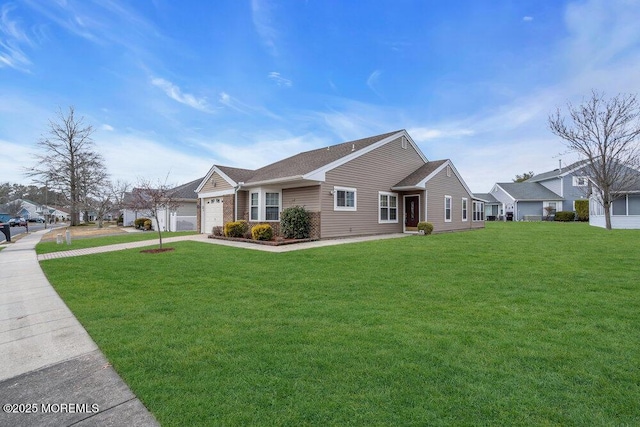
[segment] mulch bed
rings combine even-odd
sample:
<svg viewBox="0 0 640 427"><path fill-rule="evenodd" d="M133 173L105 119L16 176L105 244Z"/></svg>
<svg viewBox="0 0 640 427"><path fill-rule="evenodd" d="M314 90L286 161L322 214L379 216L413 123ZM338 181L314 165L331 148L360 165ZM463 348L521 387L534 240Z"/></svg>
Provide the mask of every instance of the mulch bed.
<svg viewBox="0 0 640 427"><path fill-rule="evenodd" d="M308 242L314 241L318 239L313 239L309 238L305 239L286 239L278 237L272 240L266 241L254 240L252 239L236 238L220 236L210 235L207 238L223 240L242 242L262 245L273 246L277 246Z"/></svg>
<svg viewBox="0 0 640 427"><path fill-rule="evenodd" d="M143 253L161 253L166 252L173 251L176 249L174 248L171 247L167 248L161 248L142 250L139 252Z"/></svg>

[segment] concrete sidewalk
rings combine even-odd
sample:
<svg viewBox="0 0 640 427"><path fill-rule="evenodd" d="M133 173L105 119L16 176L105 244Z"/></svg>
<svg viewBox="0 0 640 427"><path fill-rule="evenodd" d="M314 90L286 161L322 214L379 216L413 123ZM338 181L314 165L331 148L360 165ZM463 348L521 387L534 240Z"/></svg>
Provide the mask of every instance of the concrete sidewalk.
<svg viewBox="0 0 640 427"><path fill-rule="evenodd" d="M21 238L0 251L0 361L0 404L4 406L0 416L0 425L23 426L41 425L64 426L76 425L80 426L101 425L158 426L156 421L109 364L94 342L50 285L40 268L34 249L46 229Z"/></svg>
<svg viewBox="0 0 640 427"><path fill-rule="evenodd" d="M198 234L166 238L163 239L163 245L180 241L196 241L204 243L277 253L280 253L321 247L360 242L385 239L407 237L408 234L397 233L393 234L362 236L350 238L330 239L276 246L264 245L253 243L208 238L205 234ZM42 254L37 257L38 261L60 258L93 254L153 246L159 244L157 239L110 245L100 247L72 250Z"/></svg>

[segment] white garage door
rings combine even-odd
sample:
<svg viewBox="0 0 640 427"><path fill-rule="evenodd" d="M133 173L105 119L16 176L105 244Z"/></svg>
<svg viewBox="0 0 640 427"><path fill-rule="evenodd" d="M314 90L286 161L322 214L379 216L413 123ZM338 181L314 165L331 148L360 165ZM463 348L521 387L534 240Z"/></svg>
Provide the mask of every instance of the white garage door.
<svg viewBox="0 0 640 427"><path fill-rule="evenodd" d="M205 200L204 209L204 233L208 234L212 233L213 227L218 226L223 226L223 202L222 198L214 198Z"/></svg>

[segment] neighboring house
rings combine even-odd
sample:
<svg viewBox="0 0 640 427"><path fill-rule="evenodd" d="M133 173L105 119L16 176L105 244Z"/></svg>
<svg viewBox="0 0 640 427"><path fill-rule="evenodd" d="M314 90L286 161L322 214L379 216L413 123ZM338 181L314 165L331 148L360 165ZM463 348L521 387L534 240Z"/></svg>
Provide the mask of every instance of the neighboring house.
<svg viewBox="0 0 640 427"><path fill-rule="evenodd" d="M211 233L213 228L235 220L247 220L250 224L269 223L278 232L280 214L284 208L300 205L310 212L313 238L330 238L372 234L399 233L416 233L419 220L433 223L435 232L484 228L484 203L475 198L450 160L429 161L405 130L384 134L301 153L255 170L243 169L214 165L196 189L199 198L200 232Z"/></svg>
<svg viewBox="0 0 640 427"><path fill-rule="evenodd" d="M504 213L504 219L517 221L528 220L541 220L550 215L554 215L556 211L562 210L562 197L545 187L539 183L522 182L516 183L513 182L509 183L496 183L490 193L493 197L501 203L501 209Z"/></svg>
<svg viewBox="0 0 640 427"><path fill-rule="evenodd" d="M23 217L28 220L29 219L39 218L48 219L52 222L57 221L64 221L69 217L69 213L53 206L38 204L29 200L23 199L16 199L21 202L22 206L19 216Z"/></svg>
<svg viewBox="0 0 640 427"><path fill-rule="evenodd" d="M553 217L557 211L575 211L575 201L588 199L590 186L586 171L586 161L580 161L565 167L561 167L552 171L538 174L523 182L496 183L489 194L495 198L499 204L497 210L501 212L500 216L504 215L503 219L524 220L538 220L549 217Z"/></svg>
<svg viewBox="0 0 640 427"><path fill-rule="evenodd" d="M611 206L611 225L612 229L640 229L640 172L633 171L637 173L637 179L632 180L628 187L624 192L619 190L623 197L614 200ZM589 199L589 221L590 225L600 227L606 227L604 209L596 191L594 191Z"/></svg>
<svg viewBox="0 0 640 427"><path fill-rule="evenodd" d="M492 194L488 193L474 193L474 197L478 200L484 202L485 212L485 219L488 221L495 221L502 218L504 212L502 209L502 203L497 200Z"/></svg>
<svg viewBox="0 0 640 427"><path fill-rule="evenodd" d="M197 213L197 203L198 199L195 190L201 182L203 178L198 179L169 190L174 196L179 203L177 209L170 211L162 208L158 213L158 220L161 231L193 231L198 230ZM134 226L134 221L138 218L151 218L151 213L148 211L126 208L122 210L123 218L123 224L126 226ZM134 192L143 191L140 189L136 188L124 195L124 205L131 204ZM156 224L154 219L151 226L155 229Z"/></svg>

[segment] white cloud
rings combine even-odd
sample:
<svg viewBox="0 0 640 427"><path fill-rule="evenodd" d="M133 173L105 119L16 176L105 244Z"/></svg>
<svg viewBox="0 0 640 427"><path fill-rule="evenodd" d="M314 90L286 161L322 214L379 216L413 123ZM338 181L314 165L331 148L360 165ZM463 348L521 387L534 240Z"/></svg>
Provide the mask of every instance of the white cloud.
<svg viewBox="0 0 640 427"><path fill-rule="evenodd" d="M534 20L534 18L530 16L524 16L522 19L522 21L526 22L530 22Z"/></svg>
<svg viewBox="0 0 640 427"><path fill-rule="evenodd" d="M151 83L155 86L163 90L167 96L178 102L200 111L208 113L213 113L213 111L208 104L206 98L198 98L192 94L184 93L182 91L178 86L162 78L152 78Z"/></svg>
<svg viewBox="0 0 640 427"><path fill-rule="evenodd" d="M369 88L378 96L382 98L382 96L378 90L377 87L379 79L382 74L382 70L376 70L371 73L367 79L366 83Z"/></svg>
<svg viewBox="0 0 640 427"><path fill-rule="evenodd" d="M179 185L193 180L205 175L214 162L208 159L199 152L192 152L180 147L172 148L145 135L108 133L96 144L96 148L103 156L112 179L119 179L134 183L141 178L147 179L153 182L157 180L164 180L169 173L168 183Z"/></svg>
<svg viewBox="0 0 640 427"><path fill-rule="evenodd" d="M408 130L409 133L416 142L423 142L435 139L454 138L465 137L474 135L474 131L467 129L438 129L432 128L417 127Z"/></svg>
<svg viewBox="0 0 640 427"><path fill-rule="evenodd" d="M102 126L101 124L101 129L107 131L111 132L114 131L114 127L111 127L113 126L107 124L103 124Z"/></svg>
<svg viewBox="0 0 640 427"><path fill-rule="evenodd" d="M251 4L252 12L252 18L254 26L262 42L266 47L269 53L273 56L278 56L278 51L276 45L276 41L278 37L278 33L275 26L272 9L273 6L266 0L252 0Z"/></svg>
<svg viewBox="0 0 640 427"><path fill-rule="evenodd" d="M275 82L278 86L285 87L291 87L292 85L292 81L281 76L282 75L278 72L270 72L268 76L271 80Z"/></svg>
<svg viewBox="0 0 640 427"><path fill-rule="evenodd" d="M310 134L299 136L293 136L285 131L276 131L272 133L259 133L241 136L246 141L242 144L233 144L222 142L206 143L202 145L217 157L216 163L236 167L255 169L302 152L329 145L334 143Z"/></svg>
<svg viewBox="0 0 640 427"><path fill-rule="evenodd" d="M2 6L0 13L0 68L7 67L13 68L22 71L28 71L28 67L32 63L20 47L21 44L33 45L30 39L20 27L17 21L11 20L9 13L16 8L9 3Z"/></svg>

